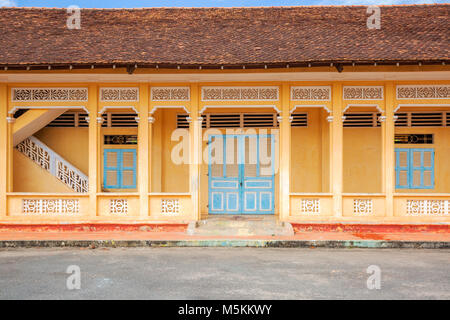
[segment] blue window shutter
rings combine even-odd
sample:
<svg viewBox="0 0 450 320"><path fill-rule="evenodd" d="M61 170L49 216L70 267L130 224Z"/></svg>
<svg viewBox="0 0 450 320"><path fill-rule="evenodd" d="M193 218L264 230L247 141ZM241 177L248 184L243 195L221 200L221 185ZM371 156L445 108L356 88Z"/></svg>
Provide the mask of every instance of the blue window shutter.
<svg viewBox="0 0 450 320"><path fill-rule="evenodd" d="M396 155L396 162L395 166L396 170L396 189L433 189L435 180L434 175L434 149L415 148L407 149L397 148L395 151Z"/></svg>
<svg viewBox="0 0 450 320"><path fill-rule="evenodd" d="M409 162L410 154L410 149L403 149L397 148L395 151L396 156L395 160L396 160L395 166L396 176L396 188L401 189L408 189L410 186Z"/></svg>
<svg viewBox="0 0 450 320"><path fill-rule="evenodd" d="M410 185L411 189L434 189L434 149L411 149L410 156L410 179L411 183Z"/></svg>
<svg viewBox="0 0 450 320"><path fill-rule="evenodd" d="M121 166L120 170L121 174L121 188L126 189L136 189L136 149L122 149L121 152L121 163L120 161Z"/></svg>
<svg viewBox="0 0 450 320"><path fill-rule="evenodd" d="M120 188L120 150L114 149L104 149L104 188L109 189L115 189Z"/></svg>

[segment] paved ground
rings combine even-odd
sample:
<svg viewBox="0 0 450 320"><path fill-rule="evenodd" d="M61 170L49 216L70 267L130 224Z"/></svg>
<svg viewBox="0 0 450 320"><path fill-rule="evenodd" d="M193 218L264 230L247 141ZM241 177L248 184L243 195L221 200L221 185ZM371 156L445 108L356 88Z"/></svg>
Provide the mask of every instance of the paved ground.
<svg viewBox="0 0 450 320"><path fill-rule="evenodd" d="M0 249L0 299L193 299L344 299L450 299L450 250L390 249L300 249L236 248L141 248L91 249L68 248L50 249ZM79 265L81 272L81 290L68 290L65 284L69 275L65 271L69 265ZM381 270L381 290L367 290L367 278L371 275L366 272L369 265L378 265Z"/></svg>

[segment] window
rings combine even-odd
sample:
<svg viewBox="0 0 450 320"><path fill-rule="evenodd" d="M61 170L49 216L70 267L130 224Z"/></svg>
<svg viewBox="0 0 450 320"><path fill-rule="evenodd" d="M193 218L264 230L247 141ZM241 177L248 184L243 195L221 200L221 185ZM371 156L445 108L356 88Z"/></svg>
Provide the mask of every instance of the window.
<svg viewBox="0 0 450 320"><path fill-rule="evenodd" d="M136 149L104 149L104 189L136 189Z"/></svg>
<svg viewBox="0 0 450 320"><path fill-rule="evenodd" d="M406 149L398 148L395 150L396 154L396 188L401 189L434 189L434 149Z"/></svg>

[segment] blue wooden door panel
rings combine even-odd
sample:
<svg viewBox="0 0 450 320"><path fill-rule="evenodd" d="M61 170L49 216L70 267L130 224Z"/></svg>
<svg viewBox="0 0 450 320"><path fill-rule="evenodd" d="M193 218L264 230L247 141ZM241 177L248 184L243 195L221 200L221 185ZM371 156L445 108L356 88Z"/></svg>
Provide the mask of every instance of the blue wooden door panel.
<svg viewBox="0 0 450 320"><path fill-rule="evenodd" d="M209 146L209 213L214 214L274 214L274 162L275 158L274 145L274 135L211 135L208 142ZM270 139L271 149L271 169L272 175L260 176L259 142L261 137ZM223 147L223 176L217 176L217 169L215 172L216 176L213 176L211 153L212 155L212 145L213 139L222 143ZM231 176L227 170L226 148L227 144L227 139L234 139L234 141L228 141L228 146L233 144L229 142L237 143L237 150L238 154L233 156L238 161L238 171L237 176ZM256 139L256 163L252 164L252 174L246 173L246 165L249 161L245 157L246 152L245 139Z"/></svg>

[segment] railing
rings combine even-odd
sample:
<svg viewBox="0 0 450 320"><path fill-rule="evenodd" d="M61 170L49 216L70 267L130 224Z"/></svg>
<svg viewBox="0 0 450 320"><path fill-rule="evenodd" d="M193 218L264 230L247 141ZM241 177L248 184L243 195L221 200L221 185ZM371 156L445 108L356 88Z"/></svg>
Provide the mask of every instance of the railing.
<svg viewBox="0 0 450 320"><path fill-rule="evenodd" d="M26 156L37 164L43 169L47 171L76 192L83 193L88 192L88 177L79 170L34 136L31 136L17 145L17 149Z"/></svg>

